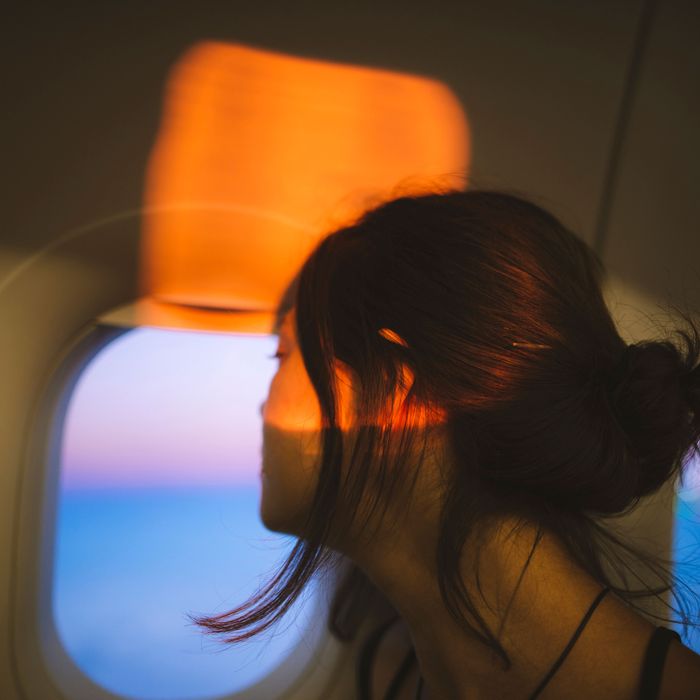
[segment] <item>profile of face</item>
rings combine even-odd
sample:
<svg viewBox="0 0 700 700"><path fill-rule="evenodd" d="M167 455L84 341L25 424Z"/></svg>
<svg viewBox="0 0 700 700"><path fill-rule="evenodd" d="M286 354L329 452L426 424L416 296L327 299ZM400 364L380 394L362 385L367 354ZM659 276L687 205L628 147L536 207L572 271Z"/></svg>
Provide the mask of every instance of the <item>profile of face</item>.
<svg viewBox="0 0 700 700"><path fill-rule="evenodd" d="M296 311L293 307L285 316L280 328L278 351L278 368L271 381L267 398L261 406L263 424L262 469L262 492L259 515L266 528L275 532L303 536L304 522L311 505L318 481L321 456L321 407L305 367L295 332ZM422 461L419 472L419 492L423 501L417 511L412 511L408 504L400 500L393 504L395 521L410 519L418 512L420 518L437 518L436 509L439 498L434 495L440 487L436 478L438 463L446 463L446 456L440 452L435 460L434 453ZM351 453L354 430L356 391L352 375L347 365L336 359L333 364L336 382L336 423L343 433L344 459ZM403 387L396 390L384 408L386 419L395 420L413 379L412 371L403 365ZM356 545L355 528L340 512L336 512L345 526L333 535L334 546L349 554ZM445 413L439 411L428 420L426 415L420 413L411 417L408 423L414 431L425 431L433 421L444 425ZM425 521L412 522L409 527L427 531ZM393 331L383 330L392 342L403 342ZM439 433L433 446L442 447L443 438ZM342 497L337 507L342 511ZM340 469L347 468L345 461Z"/></svg>
<svg viewBox="0 0 700 700"><path fill-rule="evenodd" d="M267 399L261 406L263 422L262 469L262 494L259 517L267 529L276 532L299 535L305 514L311 503L316 488L321 448L321 411L319 402L303 362L295 331L295 307L285 315L280 328L278 351L278 368L270 383ZM337 421L343 431L348 426L349 408L352 404L352 386L350 376L338 365L337 374L339 401Z"/></svg>

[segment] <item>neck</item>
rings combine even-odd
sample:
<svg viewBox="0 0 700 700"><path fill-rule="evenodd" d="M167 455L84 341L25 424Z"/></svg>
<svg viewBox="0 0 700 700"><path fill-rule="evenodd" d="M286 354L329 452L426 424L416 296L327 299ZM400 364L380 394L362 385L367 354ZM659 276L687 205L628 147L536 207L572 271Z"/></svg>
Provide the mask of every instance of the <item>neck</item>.
<svg viewBox="0 0 700 700"><path fill-rule="evenodd" d="M510 657L513 666L505 671L504 660L474 634L465 631L453 618L441 597L431 556L414 538L401 542L398 528L384 543L353 557L402 618L415 650L424 684L421 699L460 700L478 698L529 697L564 649L602 587L573 561L558 538L546 531L538 544L521 579L521 574L535 541L535 527L527 527L515 534L511 533L512 522L504 521L483 542L479 559L479 578L483 599L475 578L478 549L466 545L460 567L463 581L480 616ZM595 620L614 620L620 629L636 630L639 639L646 639L653 627L608 594L586 625L587 641L580 637L575 646L586 648L603 629ZM636 670L619 674L619 684L634 684ZM572 669L585 675L588 671L567 661L567 674ZM467 618L483 634L473 615ZM605 646L598 640L601 653L606 655ZM641 656L645 648L639 645L638 651ZM599 670L604 658L596 662ZM567 676L559 669L558 676Z"/></svg>

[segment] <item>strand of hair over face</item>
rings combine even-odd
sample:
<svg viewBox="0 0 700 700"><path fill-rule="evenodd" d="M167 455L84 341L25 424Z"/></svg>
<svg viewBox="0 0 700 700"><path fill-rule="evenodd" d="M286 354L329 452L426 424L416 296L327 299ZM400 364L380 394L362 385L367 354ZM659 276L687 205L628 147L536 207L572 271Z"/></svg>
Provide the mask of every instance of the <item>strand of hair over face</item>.
<svg viewBox="0 0 700 700"><path fill-rule="evenodd" d="M511 661L461 580L459 565L464 542L483 525L504 517L556 532L573 559L591 576L646 616L674 623L634 603L670 592L680 606L680 624L698 626L686 603L699 598L674 571L676 562L654 556L615 532L611 522L687 468L690 453L699 452L700 336L690 314L676 339L627 344L620 335L602 296L604 269L595 252L551 214L525 198L506 192L467 190L393 199L367 212L352 225L329 234L315 247L281 301L280 314L295 305L297 338L304 365L318 399L323 421L317 489L296 547L260 592L231 612L194 620L207 632L238 635L223 641L233 643L255 636L282 617L314 576L329 574L335 588L328 628L340 639L350 640L363 622L393 608L351 560L333 551L330 543L341 512L345 524L354 522L369 485L377 486L379 506L388 506L404 486L415 483L415 446L410 427L377 424L376 415L399 390L402 362L414 375L405 410L433 406L446 412L445 441L451 460L435 558L444 607L465 630L499 655L507 669ZM358 382L358 431L352 451L335 421L337 398L332 372L334 361L344 362Z"/></svg>

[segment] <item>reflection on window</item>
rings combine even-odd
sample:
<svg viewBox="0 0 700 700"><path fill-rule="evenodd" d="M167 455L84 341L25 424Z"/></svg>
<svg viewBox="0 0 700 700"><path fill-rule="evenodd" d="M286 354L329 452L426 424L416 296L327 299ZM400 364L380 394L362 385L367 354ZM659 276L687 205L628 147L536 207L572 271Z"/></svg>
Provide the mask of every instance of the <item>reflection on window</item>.
<svg viewBox="0 0 700 700"><path fill-rule="evenodd" d="M262 429L260 409L276 366L269 356L277 345L271 336L244 336L141 329L126 333L103 350L84 371L71 398L64 426L52 601L54 622L63 645L85 675L111 692L137 698L198 698L241 690L259 681L280 664L303 637L316 601L316 585L286 616L259 638L227 648L192 624L185 614L213 614L232 609L249 597L293 545L293 538L266 531L259 518Z"/></svg>
<svg viewBox="0 0 700 700"><path fill-rule="evenodd" d="M677 483L676 488L677 499L675 509L673 547L673 559L680 562L676 570L676 574L700 595L700 570L691 560L697 558L700 552L700 460L696 456L688 465L683 485ZM700 654L700 634L696 628L688 627L688 639L683 635L683 627L679 625L673 625L661 622L654 623L673 628L681 634L684 644ZM686 594L684 589L678 592L681 596Z"/></svg>

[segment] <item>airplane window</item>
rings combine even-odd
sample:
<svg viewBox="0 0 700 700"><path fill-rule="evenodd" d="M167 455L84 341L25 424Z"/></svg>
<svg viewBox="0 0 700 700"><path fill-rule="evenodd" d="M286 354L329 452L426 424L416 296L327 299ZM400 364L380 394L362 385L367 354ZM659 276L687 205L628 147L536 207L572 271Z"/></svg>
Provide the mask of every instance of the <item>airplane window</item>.
<svg viewBox="0 0 700 700"><path fill-rule="evenodd" d="M186 614L217 614L234 608L250 596L293 546L294 538L266 531L259 518L262 429L260 409L276 367L274 337L143 329L128 331L101 351L82 374L68 405L60 461L60 496L58 504L52 594L53 621L64 647L88 678L115 694L140 698L196 698L245 690L275 669L305 637L319 593L315 583L279 623L249 642L227 648L190 622Z"/></svg>
<svg viewBox="0 0 700 700"><path fill-rule="evenodd" d="M700 572L690 560L697 558L698 547L700 546L700 460L697 456L689 463L683 485L676 483L676 490L673 544L673 559L679 561L675 573L692 588L699 592L700 578ZM688 627L688 641L683 637L684 644L696 652L700 654L700 633L697 628ZM679 634L683 633L682 625L674 625L658 622L676 630Z"/></svg>

